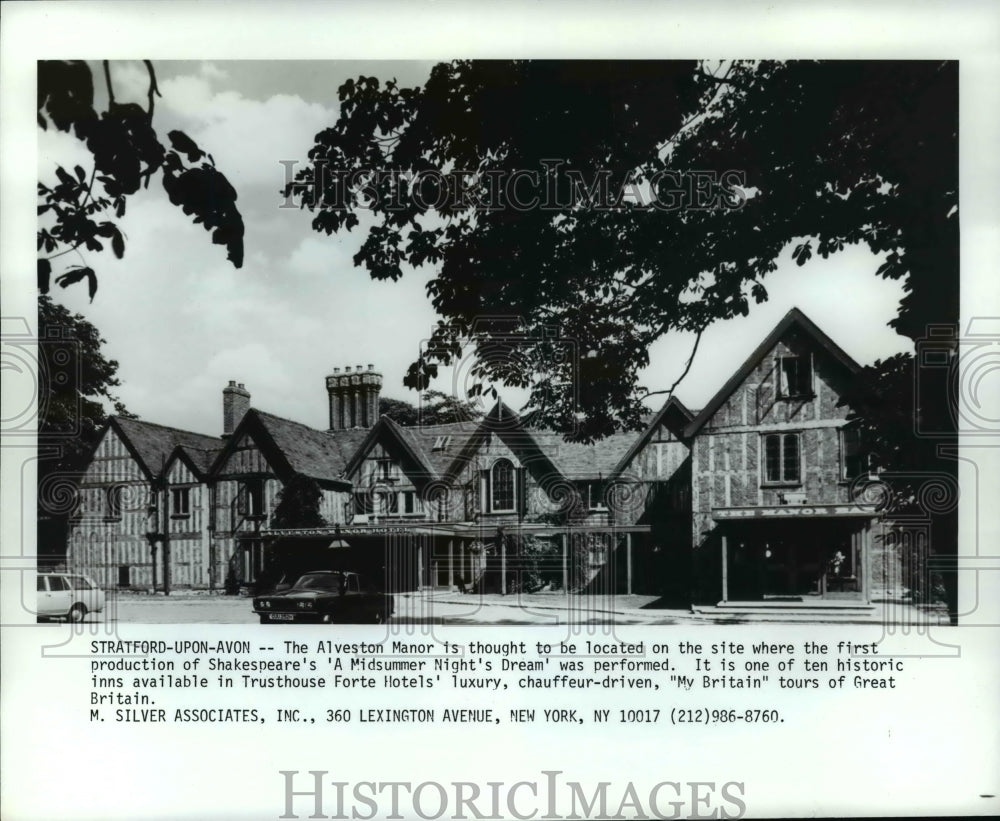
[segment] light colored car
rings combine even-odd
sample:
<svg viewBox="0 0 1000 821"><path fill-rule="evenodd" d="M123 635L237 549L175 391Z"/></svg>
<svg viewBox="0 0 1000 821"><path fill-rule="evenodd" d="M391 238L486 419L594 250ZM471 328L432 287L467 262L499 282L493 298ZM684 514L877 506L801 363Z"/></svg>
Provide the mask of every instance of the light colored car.
<svg viewBox="0 0 1000 821"><path fill-rule="evenodd" d="M39 619L64 618L74 622L82 622L88 613L102 611L105 605L105 594L92 579L82 574L43 572L37 574L37 615Z"/></svg>

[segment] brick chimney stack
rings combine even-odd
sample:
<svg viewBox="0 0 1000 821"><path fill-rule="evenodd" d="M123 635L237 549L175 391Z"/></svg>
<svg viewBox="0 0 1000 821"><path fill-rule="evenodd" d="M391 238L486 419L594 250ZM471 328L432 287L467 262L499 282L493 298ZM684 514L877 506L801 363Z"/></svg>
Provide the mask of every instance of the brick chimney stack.
<svg viewBox="0 0 1000 821"><path fill-rule="evenodd" d="M369 364L366 370L360 364L352 371L352 366L346 366L342 374L340 368L333 368L333 373L325 378L329 399L329 430L333 431L352 428L372 428L379 417L378 407L382 383L382 375L374 370L373 365Z"/></svg>
<svg viewBox="0 0 1000 821"><path fill-rule="evenodd" d="M231 379L228 385L223 390L223 436L230 436L250 407L250 394L246 389L243 383L238 383Z"/></svg>

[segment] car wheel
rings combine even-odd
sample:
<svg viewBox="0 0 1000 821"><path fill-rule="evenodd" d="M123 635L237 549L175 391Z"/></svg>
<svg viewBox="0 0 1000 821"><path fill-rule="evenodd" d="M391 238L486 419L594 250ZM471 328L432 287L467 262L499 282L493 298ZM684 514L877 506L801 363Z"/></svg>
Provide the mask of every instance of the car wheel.
<svg viewBox="0 0 1000 821"><path fill-rule="evenodd" d="M70 622L79 623L83 622L87 613L87 609L85 605L79 603L74 605L70 610L67 617Z"/></svg>
<svg viewBox="0 0 1000 821"><path fill-rule="evenodd" d="M384 623L385 619L385 615L383 610L378 609L373 612L373 616L372 621L375 624L380 624Z"/></svg>
<svg viewBox="0 0 1000 821"><path fill-rule="evenodd" d="M271 623L267 617L265 616L260 616L259 618L260 624L267 624Z"/></svg>

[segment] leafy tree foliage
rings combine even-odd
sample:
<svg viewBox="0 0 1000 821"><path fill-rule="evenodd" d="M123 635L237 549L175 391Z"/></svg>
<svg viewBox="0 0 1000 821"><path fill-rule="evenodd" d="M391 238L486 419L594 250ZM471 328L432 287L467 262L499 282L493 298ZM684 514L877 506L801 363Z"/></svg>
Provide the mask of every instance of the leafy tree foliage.
<svg viewBox="0 0 1000 821"><path fill-rule="evenodd" d="M948 369L938 368L918 372L918 359L908 353L898 354L864 368L841 401L851 409L848 419L857 432L862 463L878 476L871 485L862 478L855 491L863 501L877 504L895 524L886 535L886 545L894 545L904 559L904 579L915 600L944 600L953 619L957 613L957 581L955 571L947 568L935 573L926 565L925 542L906 532L907 521L930 526L930 538L926 543L935 553L954 554L957 548L957 520L959 489L955 459L938 453L942 444L955 450L956 441L950 433L955 421L948 419L951 389ZM941 428L941 421L948 422L936 436L919 432Z"/></svg>
<svg viewBox="0 0 1000 821"><path fill-rule="evenodd" d="M421 403L419 408L408 402L386 397L379 398L379 414L388 416L402 426L432 425L471 421L482 417L482 412L477 403L471 400L462 400L438 390L427 390L421 396Z"/></svg>
<svg viewBox="0 0 1000 821"><path fill-rule="evenodd" d="M237 269L242 266L244 225L236 204L237 194L223 174L216 169L214 160L181 131L168 132L170 148L164 147L153 126L154 98L160 94L152 64L145 60L149 75L147 106L116 100L108 61L102 63L109 100L107 110L98 113L94 107L94 85L91 70L84 61L39 61L37 122L44 131L51 125L80 139L93 157L93 168L78 166L69 171L60 166L55 169L56 185L38 184L38 215L43 216L37 233L38 261L38 288L42 294L48 293L55 260L75 251L82 264L69 267L54 279L63 288L86 279L91 300L97 291L97 275L79 251L101 252L108 243L117 259L124 257L126 239L115 221L125 216L128 200L158 172L169 200L212 233L212 241L227 248L228 258Z"/></svg>
<svg viewBox="0 0 1000 821"><path fill-rule="evenodd" d="M441 319L425 355L410 367L405 384L423 390L441 366L472 350L478 378L530 389L526 414L579 440L595 439L619 428L638 428L646 389L637 382L651 343L672 330L701 332L712 322L748 313L751 303L768 299L764 281L791 242L798 264L861 242L885 259L872 275L905 280L906 294L892 323L900 333L917 339L928 322L954 322L958 311L957 64L933 62L495 62L459 61L436 65L424 87L408 89L367 76L340 86L340 119L317 136L309 161L286 191L312 212L314 230L331 233L357 227L359 209L371 210L376 218L353 261L378 279L399 279L406 265L436 267L427 291ZM573 356L556 339L571 341Z"/></svg>
<svg viewBox="0 0 1000 821"><path fill-rule="evenodd" d="M47 469L78 469L87 457L108 417L105 407L110 406L117 415L132 416L113 392L121 384L117 376L118 361L105 358L101 346L106 344L96 327L79 314L72 314L64 307L53 302L49 296L42 295L38 301L39 337L39 443L58 445L62 453L58 460L42 460Z"/></svg>
<svg viewBox="0 0 1000 821"><path fill-rule="evenodd" d="M328 524L320 512L322 493L316 481L310 477L296 473L284 485L278 494L278 501L271 522L271 528L297 528L324 527Z"/></svg>
<svg viewBox="0 0 1000 821"><path fill-rule="evenodd" d="M859 448L872 468L896 472L906 472L927 464L926 450L933 450L937 444L935 440L916 436L913 410L916 406L914 360L910 354L897 354L885 360L878 360L871 366L866 367L841 401L851 408L849 419L858 432ZM896 494L901 500L913 498L913 493Z"/></svg>
<svg viewBox="0 0 1000 821"><path fill-rule="evenodd" d="M53 559L58 557L65 542L66 517L74 508L75 486L108 418L106 407L110 407L119 416L132 416L113 392L121 384L117 376L118 362L105 357L101 347L106 343L96 328L79 314L73 314L44 295L38 301L39 336L38 421L38 515L40 555Z"/></svg>

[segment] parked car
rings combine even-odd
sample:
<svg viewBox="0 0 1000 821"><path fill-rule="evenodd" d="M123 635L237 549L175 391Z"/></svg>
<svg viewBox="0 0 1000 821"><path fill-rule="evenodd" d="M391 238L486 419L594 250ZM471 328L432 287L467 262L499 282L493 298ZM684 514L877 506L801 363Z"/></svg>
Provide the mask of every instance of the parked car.
<svg viewBox="0 0 1000 821"><path fill-rule="evenodd" d="M296 622L319 623L382 623L394 613L394 600L391 595L367 590L359 574L345 571L312 571L303 575L287 590L253 598L253 609L260 619L261 624Z"/></svg>
<svg viewBox="0 0 1000 821"><path fill-rule="evenodd" d="M64 618L74 622L82 622L88 613L103 611L105 604L105 594L90 577L80 574L43 572L37 574L37 616L40 621L52 618Z"/></svg>

